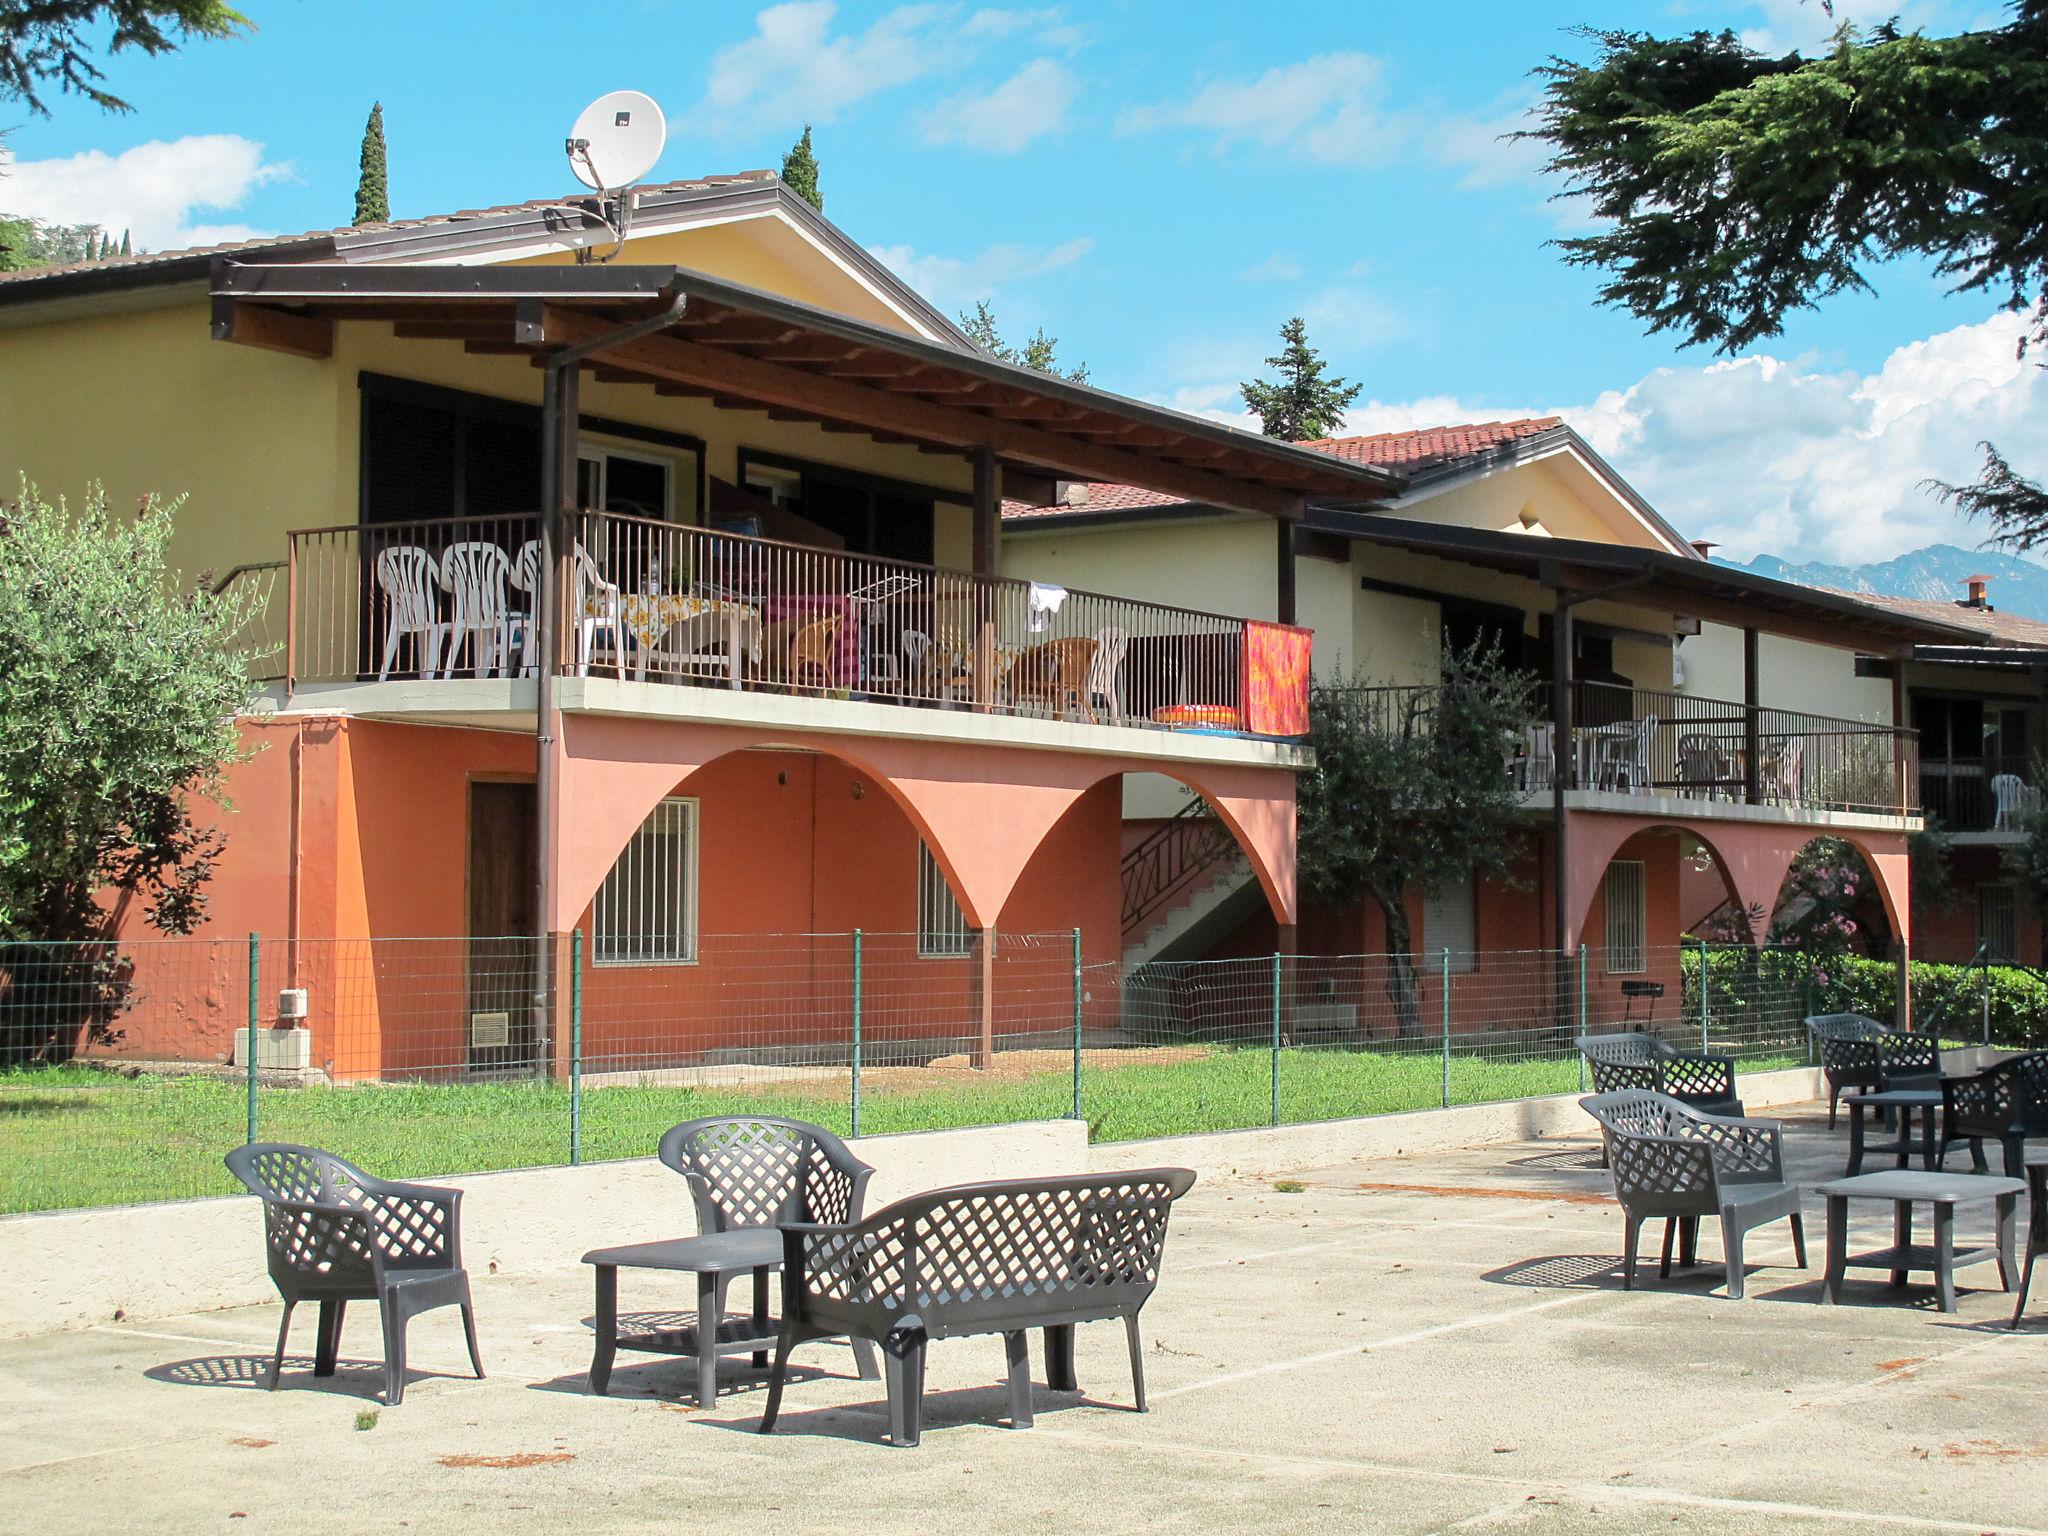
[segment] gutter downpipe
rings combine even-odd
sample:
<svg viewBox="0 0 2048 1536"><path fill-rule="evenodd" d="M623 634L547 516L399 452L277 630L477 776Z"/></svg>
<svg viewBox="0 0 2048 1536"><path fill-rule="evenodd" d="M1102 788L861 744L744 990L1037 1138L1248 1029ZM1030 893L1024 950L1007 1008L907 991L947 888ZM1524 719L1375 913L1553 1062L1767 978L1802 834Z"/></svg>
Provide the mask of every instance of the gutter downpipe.
<svg viewBox="0 0 2048 1536"><path fill-rule="evenodd" d="M534 1015L540 1026L539 1053L549 1075L554 1071L551 933L558 831L555 809L555 751L562 730L553 684L563 620L565 556L575 549L577 438L580 420L580 365L595 353L656 333L683 317L689 295L673 282L655 296L662 306L657 313L549 355L544 369L542 413L542 496L535 605L537 625L536 726L536 882ZM520 302L515 333L521 341L545 341L545 308L539 301Z"/></svg>

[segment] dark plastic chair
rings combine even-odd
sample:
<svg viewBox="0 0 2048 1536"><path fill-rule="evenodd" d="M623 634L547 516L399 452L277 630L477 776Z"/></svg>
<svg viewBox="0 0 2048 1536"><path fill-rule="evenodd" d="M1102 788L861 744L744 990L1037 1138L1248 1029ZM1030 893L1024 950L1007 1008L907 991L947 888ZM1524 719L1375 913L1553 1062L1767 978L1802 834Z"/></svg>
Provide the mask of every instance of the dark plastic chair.
<svg viewBox="0 0 2048 1536"><path fill-rule="evenodd" d="M1644 1031L1579 1036L1576 1047L1587 1062L1595 1091L1600 1094L1637 1089L1665 1094L1703 1112L1741 1117L1743 1111L1736 1084L1734 1058L1726 1054L1682 1051L1655 1035Z"/></svg>
<svg viewBox="0 0 2048 1536"><path fill-rule="evenodd" d="M1125 1322L1138 1412L1146 1409L1139 1313L1158 1283L1171 1203L1192 1188L1196 1175L1184 1168L1155 1169L961 1185L912 1196L856 1224L785 1226L784 1315L761 1433L776 1423L792 1348L809 1340L840 1335L879 1342L885 1359L892 1441L901 1448L919 1444L926 1348L932 1340L998 1332L1005 1336L1012 1427L1029 1428L1032 1416L1027 1329L1044 1328L1047 1377L1052 1390L1078 1391L1074 1367L1074 1325L1119 1317Z"/></svg>
<svg viewBox="0 0 2048 1536"><path fill-rule="evenodd" d="M658 1146L659 1161L683 1176L691 1191L701 1234L802 1224L829 1226L859 1221L863 1211L866 1187L874 1171L831 1132L808 1122L773 1116L704 1117L677 1125L664 1134ZM868 1340L850 1340L861 1378L874 1379L880 1371ZM723 1317L732 1274L721 1273L714 1280L715 1315ZM764 1316L765 1299L756 1296L756 1311Z"/></svg>
<svg viewBox="0 0 2048 1536"><path fill-rule="evenodd" d="M1935 1037L1891 1029L1865 1016L1850 1012L1806 1017L1805 1022L1829 1088L1829 1128L1835 1127L1839 1102L1844 1091L1938 1090L1941 1078L1939 1044Z"/></svg>
<svg viewBox="0 0 2048 1536"><path fill-rule="evenodd" d="M2016 1178L2025 1177L2025 1139L2048 1136L2048 1052L2034 1052L2007 1058L1970 1076L1942 1080L1943 1112L1939 1159L1944 1165L1949 1148L1960 1140L1969 1144L1973 1169L1982 1172L1987 1166L1983 1144L1987 1140L2000 1144L2005 1175Z"/></svg>
<svg viewBox="0 0 2048 1536"><path fill-rule="evenodd" d="M2025 1165L2029 1186L2029 1221L2024 1264L2018 1288L2014 1311L2009 1327L2017 1328L2022 1318L2031 1283L2036 1258L2048 1248L2048 1163L2035 1162Z"/></svg>
<svg viewBox="0 0 2048 1536"><path fill-rule="evenodd" d="M1789 1217L1798 1267L1807 1267L1799 1186L1784 1178L1781 1128L1777 1123L1701 1114L1667 1095L1637 1089L1590 1096L1580 1103L1600 1124L1618 1201L1625 1216L1624 1289L1632 1289L1641 1223L1661 1216L1666 1222L1659 1278L1669 1277L1674 1231L1681 1235L1680 1263L1695 1263L1699 1218L1717 1215L1721 1224L1728 1294L1732 1300L1744 1296L1743 1242L1748 1230Z"/></svg>
<svg viewBox="0 0 2048 1536"><path fill-rule="evenodd" d="M459 1306L475 1376L483 1379L468 1278L461 1264L459 1226L460 1190L378 1180L330 1152L288 1144L252 1143L226 1154L228 1169L263 1201L269 1274L283 1298L284 1312L267 1386L276 1390L295 1305L304 1300L320 1303L314 1376L333 1376L347 1302L373 1299L379 1306L385 1345L386 1403L397 1407L405 1392L406 1329L412 1316L445 1306Z"/></svg>

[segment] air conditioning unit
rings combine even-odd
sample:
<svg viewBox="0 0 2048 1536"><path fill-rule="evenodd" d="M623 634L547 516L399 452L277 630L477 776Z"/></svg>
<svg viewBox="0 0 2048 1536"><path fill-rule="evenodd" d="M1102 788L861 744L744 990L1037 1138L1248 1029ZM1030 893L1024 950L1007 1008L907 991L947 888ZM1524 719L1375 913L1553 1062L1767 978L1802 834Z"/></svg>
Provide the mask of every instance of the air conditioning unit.
<svg viewBox="0 0 2048 1536"><path fill-rule="evenodd" d="M501 1048L510 1046L510 1013L503 1010L473 1012L469 1019L469 1036L472 1049Z"/></svg>

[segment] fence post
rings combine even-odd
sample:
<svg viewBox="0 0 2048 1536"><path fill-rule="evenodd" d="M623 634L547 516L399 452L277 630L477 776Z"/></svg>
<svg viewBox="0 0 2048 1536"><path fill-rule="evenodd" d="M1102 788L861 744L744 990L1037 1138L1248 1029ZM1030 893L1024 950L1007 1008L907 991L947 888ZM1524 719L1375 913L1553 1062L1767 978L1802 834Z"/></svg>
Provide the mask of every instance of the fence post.
<svg viewBox="0 0 2048 1536"><path fill-rule="evenodd" d="M1451 985L1450 954L1448 946L1440 950L1440 1000L1442 1053L1441 1072L1441 1104L1445 1109L1451 1106L1450 1048L1450 989Z"/></svg>
<svg viewBox="0 0 2048 1536"><path fill-rule="evenodd" d="M1072 1119L1083 1120L1082 1034L1083 1024L1083 983L1082 931L1077 926L1072 934L1073 994Z"/></svg>
<svg viewBox="0 0 2048 1536"><path fill-rule="evenodd" d="M1271 1124L1276 1127L1280 1124L1280 1056L1282 1032L1282 956L1276 951L1272 958L1271 1063Z"/></svg>
<svg viewBox="0 0 2048 1536"><path fill-rule="evenodd" d="M570 1162L572 1166L580 1165L582 1149L583 992L582 953L582 930L578 927L571 932L570 980Z"/></svg>
<svg viewBox="0 0 2048 1536"><path fill-rule="evenodd" d="M854 929L852 937L852 1029L850 1134L857 1138L861 1133L861 1068L862 1044L863 935L861 929Z"/></svg>
<svg viewBox="0 0 2048 1536"><path fill-rule="evenodd" d="M1991 1032L1990 1025L1991 1011L1988 957L1980 962L1981 1043L1985 1046L1991 1045Z"/></svg>
<svg viewBox="0 0 2048 1536"><path fill-rule="evenodd" d="M1704 1053L1709 1049L1710 1007L1710 944L1702 938L1700 953L1700 1010L1701 1049Z"/></svg>
<svg viewBox="0 0 2048 1536"><path fill-rule="evenodd" d="M1578 1030L1582 1038L1588 1033L1588 1010L1586 985L1588 947L1581 941L1577 953ZM1587 1088L1587 1065L1583 1053L1579 1053L1579 1087L1582 1094Z"/></svg>
<svg viewBox="0 0 2048 1536"><path fill-rule="evenodd" d="M260 940L257 933L251 931L248 941L246 1074L246 1144L254 1144L258 1137L258 1069L257 1065L259 1016Z"/></svg>

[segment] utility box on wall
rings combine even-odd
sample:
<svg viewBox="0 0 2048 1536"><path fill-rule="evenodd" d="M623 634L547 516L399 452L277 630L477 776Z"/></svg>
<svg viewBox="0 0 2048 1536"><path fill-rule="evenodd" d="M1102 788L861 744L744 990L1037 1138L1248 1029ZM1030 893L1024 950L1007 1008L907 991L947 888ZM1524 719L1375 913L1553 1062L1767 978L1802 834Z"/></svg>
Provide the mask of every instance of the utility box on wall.
<svg viewBox="0 0 2048 1536"><path fill-rule="evenodd" d="M311 1031L303 1027L259 1028L256 1032L256 1065L259 1070L290 1071L305 1071L311 1068ZM240 1028L234 1035L233 1065L245 1068L248 1064L249 1030Z"/></svg>

